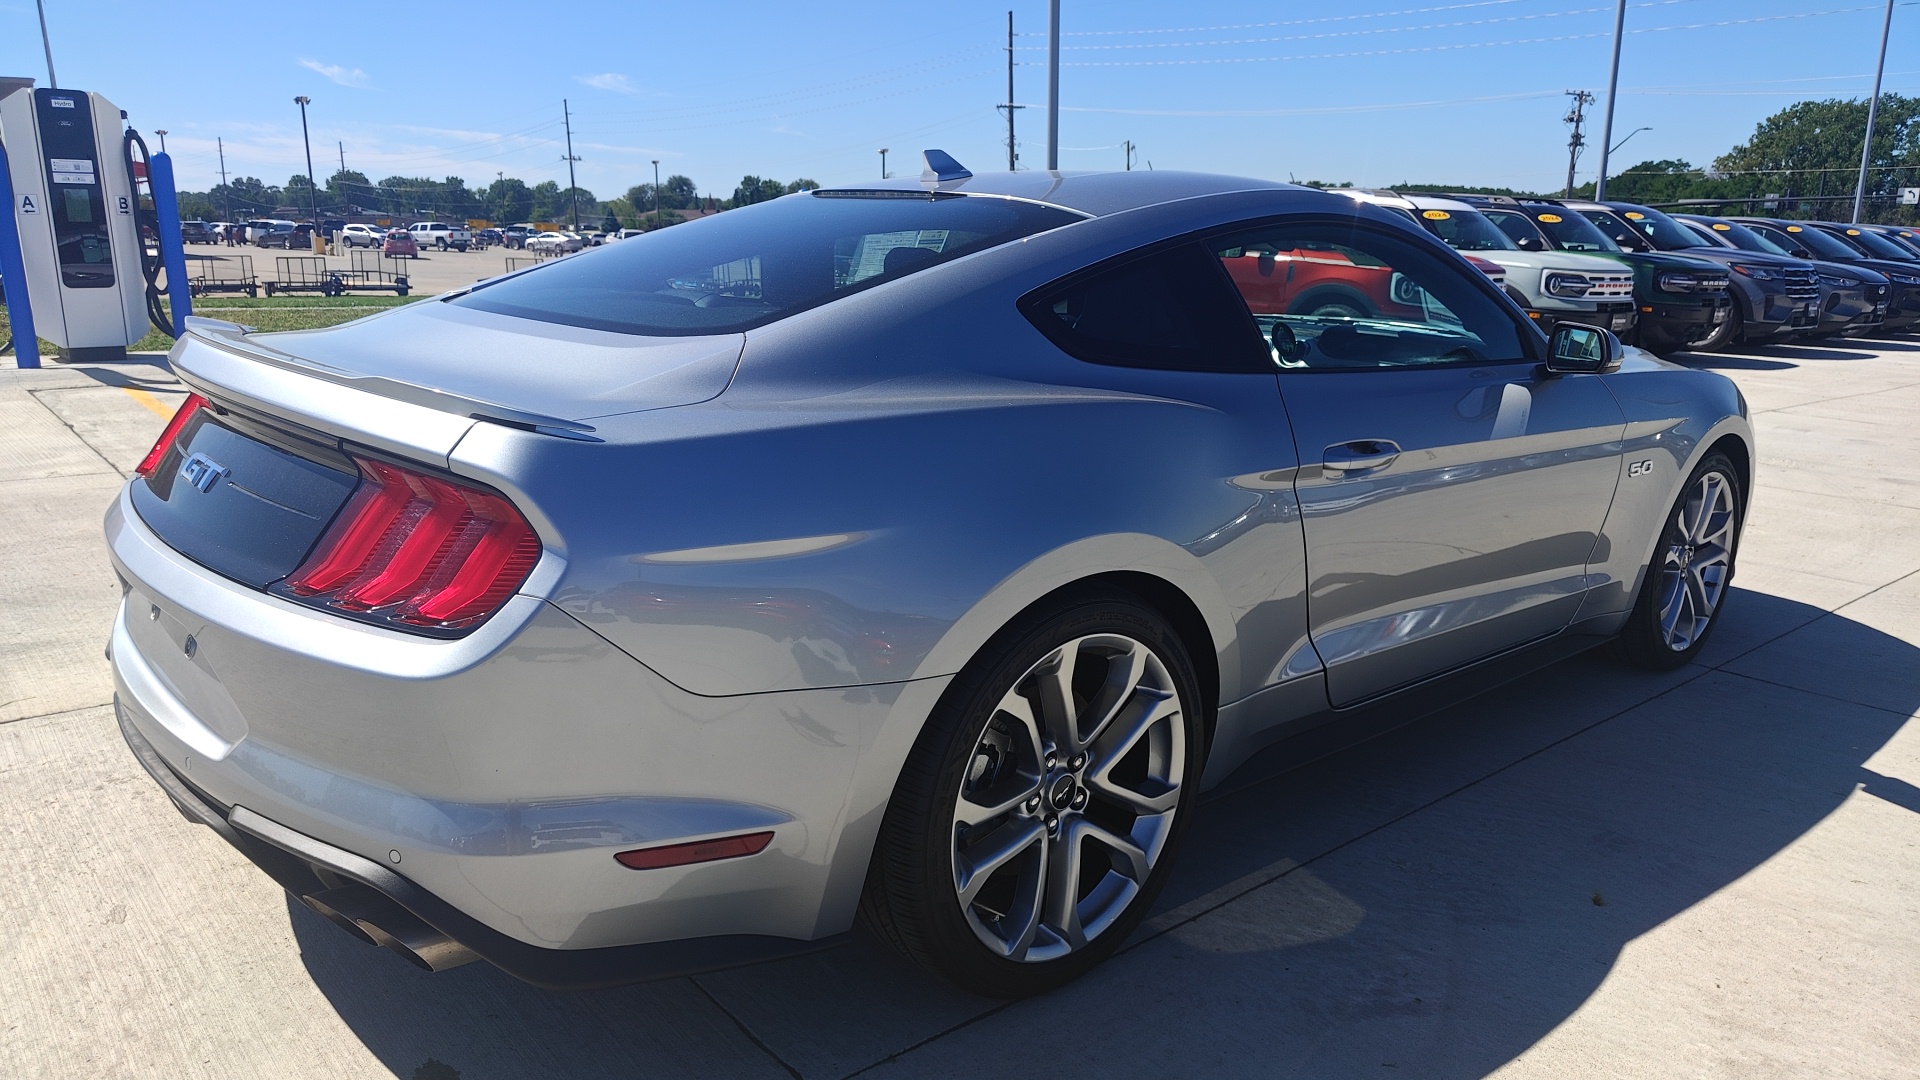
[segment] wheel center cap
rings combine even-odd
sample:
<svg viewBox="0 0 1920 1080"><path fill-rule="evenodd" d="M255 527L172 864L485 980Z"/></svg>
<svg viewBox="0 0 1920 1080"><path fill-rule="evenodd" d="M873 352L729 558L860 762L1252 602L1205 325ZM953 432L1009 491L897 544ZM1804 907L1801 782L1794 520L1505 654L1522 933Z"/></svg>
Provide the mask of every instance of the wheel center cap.
<svg viewBox="0 0 1920 1080"><path fill-rule="evenodd" d="M1066 809L1071 805L1076 789L1075 782L1071 775L1061 774L1049 786L1047 796L1050 803L1057 811Z"/></svg>

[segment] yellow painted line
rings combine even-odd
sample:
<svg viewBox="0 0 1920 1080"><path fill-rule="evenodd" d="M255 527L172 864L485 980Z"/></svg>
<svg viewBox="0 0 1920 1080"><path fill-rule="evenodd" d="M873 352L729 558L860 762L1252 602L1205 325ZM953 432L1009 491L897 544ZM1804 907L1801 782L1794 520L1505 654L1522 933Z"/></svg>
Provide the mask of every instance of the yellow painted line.
<svg viewBox="0 0 1920 1080"><path fill-rule="evenodd" d="M123 391L148 410L163 418L170 419L177 409L167 405L150 392L132 387L122 387Z"/></svg>

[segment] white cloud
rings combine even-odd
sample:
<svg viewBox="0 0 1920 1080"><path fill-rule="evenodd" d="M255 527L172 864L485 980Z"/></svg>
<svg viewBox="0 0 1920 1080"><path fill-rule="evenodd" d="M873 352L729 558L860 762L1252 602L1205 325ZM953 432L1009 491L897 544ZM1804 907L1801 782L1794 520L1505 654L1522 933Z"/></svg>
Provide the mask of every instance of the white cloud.
<svg viewBox="0 0 1920 1080"><path fill-rule="evenodd" d="M593 88L626 94L636 93L637 89L626 75L615 73L603 73L599 74L576 76L578 81Z"/></svg>
<svg viewBox="0 0 1920 1080"><path fill-rule="evenodd" d="M366 72L357 68L345 68L339 65L326 64L316 60L303 58L299 61L300 65L324 76L339 85L354 88L369 88L371 84L370 78Z"/></svg>

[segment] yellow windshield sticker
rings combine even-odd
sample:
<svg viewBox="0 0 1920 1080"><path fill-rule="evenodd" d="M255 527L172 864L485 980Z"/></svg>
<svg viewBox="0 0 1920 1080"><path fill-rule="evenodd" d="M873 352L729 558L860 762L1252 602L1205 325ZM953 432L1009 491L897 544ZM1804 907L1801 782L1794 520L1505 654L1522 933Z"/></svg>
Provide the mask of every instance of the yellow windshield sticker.
<svg viewBox="0 0 1920 1080"><path fill-rule="evenodd" d="M1646 216L1638 212L1629 211L1625 213L1625 217L1630 220L1638 221L1644 219Z"/></svg>
<svg viewBox="0 0 1920 1080"><path fill-rule="evenodd" d="M1542 213L1537 216L1538 221L1546 223L1559 223L1564 220L1558 215L1550 213Z"/></svg>
<svg viewBox="0 0 1920 1080"><path fill-rule="evenodd" d="M1857 236L1861 234L1860 230L1851 228L1847 230L1847 235L1853 236Z"/></svg>
<svg viewBox="0 0 1920 1080"><path fill-rule="evenodd" d="M1790 233L1798 233L1804 230L1801 226L1793 225L1788 225L1785 230Z"/></svg>
<svg viewBox="0 0 1920 1080"><path fill-rule="evenodd" d="M1713 223L1711 226L1712 230L1725 232L1730 230L1731 226L1725 223Z"/></svg>
<svg viewBox="0 0 1920 1080"><path fill-rule="evenodd" d="M1423 212L1422 216L1429 220L1444 220L1449 219L1451 215L1448 212L1440 210L1427 210Z"/></svg>

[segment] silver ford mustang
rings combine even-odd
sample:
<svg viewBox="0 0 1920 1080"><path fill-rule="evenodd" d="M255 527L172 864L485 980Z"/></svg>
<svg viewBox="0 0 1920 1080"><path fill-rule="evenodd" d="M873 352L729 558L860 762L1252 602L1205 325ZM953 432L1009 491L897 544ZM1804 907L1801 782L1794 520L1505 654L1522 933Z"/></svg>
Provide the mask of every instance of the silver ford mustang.
<svg viewBox="0 0 1920 1080"><path fill-rule="evenodd" d="M596 986L738 964L832 944L859 918L925 967L983 994L1028 995L1076 977L1117 948L1156 899L1198 798L1262 746L1318 726L1423 709L1601 643L1640 666L1675 667L1697 654L1724 606L1755 459L1745 405L1731 382L1623 348L1607 331L1568 325L1546 340L1486 277L1396 211L1290 185L1188 173L972 175L934 150L922 178L803 193L649 234L329 330L270 334L199 320L172 355L191 396L105 518L124 599L110 645L121 727L134 752L175 803L345 931L436 970L479 958L542 986Z"/></svg>

